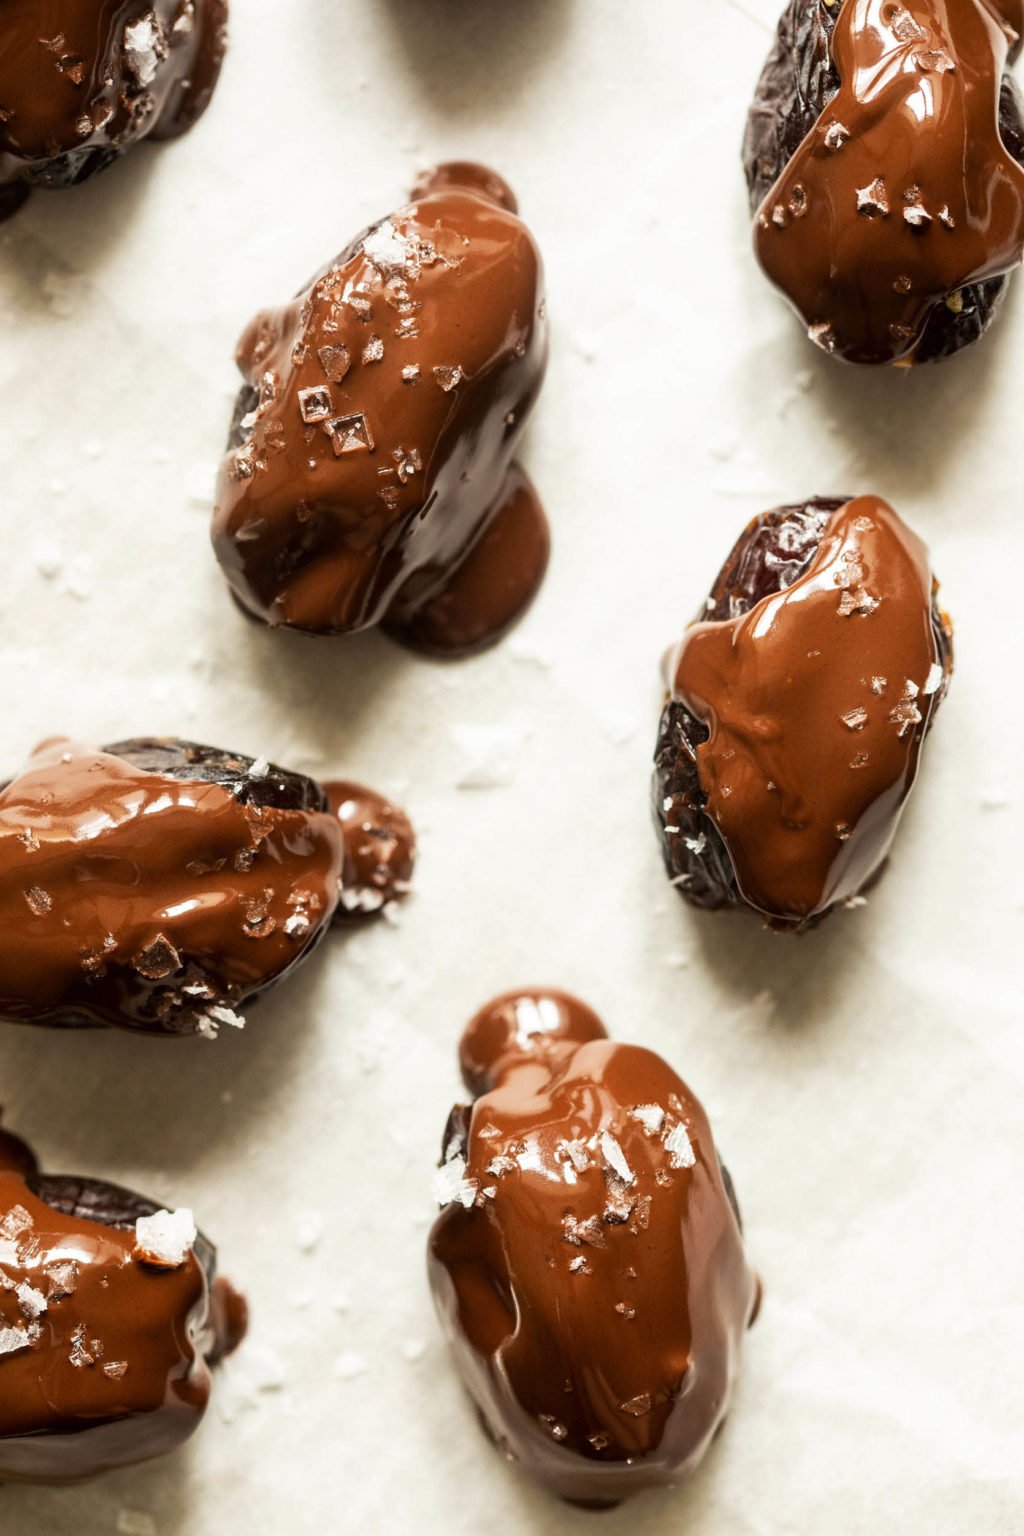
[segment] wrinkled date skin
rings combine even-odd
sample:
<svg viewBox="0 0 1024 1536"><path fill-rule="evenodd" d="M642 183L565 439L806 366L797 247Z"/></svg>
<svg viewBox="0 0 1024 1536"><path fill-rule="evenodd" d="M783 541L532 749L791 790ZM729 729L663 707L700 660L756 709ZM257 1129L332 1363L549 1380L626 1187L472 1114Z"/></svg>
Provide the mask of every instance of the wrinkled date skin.
<svg viewBox="0 0 1024 1536"><path fill-rule="evenodd" d="M344 865L343 833L320 786L304 775L209 747L173 739L140 739L93 750L59 739L39 747L23 773L0 791L0 1016L19 1022L70 1027L108 1025L154 1034L214 1036L222 1025L242 1026L239 1007L259 996L309 954L331 924Z"/></svg>
<svg viewBox="0 0 1024 1536"><path fill-rule="evenodd" d="M762 72L748 116L742 154L752 214L756 212L839 90L840 81L830 53L830 43L843 5L817 0L791 0L780 20L775 43ZM1004 298L1008 275L960 287L955 308L940 302L933 308L912 355L915 363L944 360L979 338L988 326ZM999 98L998 123L1001 139L1014 160L1024 166L1024 111L1019 88L1011 75L1003 74ZM1010 63L1016 58L1020 48L1019 40L1010 52Z"/></svg>
<svg viewBox="0 0 1024 1536"><path fill-rule="evenodd" d="M548 356L541 258L504 182L484 167L458 163L439 167L416 186L412 202L363 232L289 304L255 316L238 345L237 362L245 379L218 481L212 533L214 548L236 601L252 619L320 635L344 635L380 624L398 641L427 654L456 657L495 642L530 604L547 567L550 534L539 501L514 453L540 389Z"/></svg>
<svg viewBox="0 0 1024 1536"><path fill-rule="evenodd" d="M52 0L44 6L36 0L6 0L0 10L0 219L13 213L34 187L55 189L82 182L105 168L143 138L168 139L186 132L205 111L217 82L226 45L227 0Z"/></svg>
<svg viewBox="0 0 1024 1536"><path fill-rule="evenodd" d="M707 724L697 719L681 698L670 696L663 709L657 740L652 788L652 809L669 878L687 902L702 909L751 908L738 885L734 864L715 819L707 811L708 794L698 767L698 749L710 738ZM814 498L806 503L784 506L753 519L736 543L694 623L723 623L738 619L775 594L786 592L808 572L835 515L851 504L849 498ZM921 730L929 730L952 671L951 625L938 606L932 590L929 628L943 679ZM774 913L755 908L771 927L789 932L814 927L831 908L806 914ZM873 870L872 879L882 870L883 858Z"/></svg>
<svg viewBox="0 0 1024 1536"><path fill-rule="evenodd" d="M199 1233L181 1261L158 1266L135 1253L135 1223L162 1208L132 1190L85 1176L43 1174L29 1146L0 1129L0 1255L5 1283L0 1292L0 1325L6 1344L0 1355L0 1481L68 1483L170 1451L190 1435L203 1417L211 1388L210 1368L240 1343L248 1327L245 1300L216 1274L216 1249Z"/></svg>

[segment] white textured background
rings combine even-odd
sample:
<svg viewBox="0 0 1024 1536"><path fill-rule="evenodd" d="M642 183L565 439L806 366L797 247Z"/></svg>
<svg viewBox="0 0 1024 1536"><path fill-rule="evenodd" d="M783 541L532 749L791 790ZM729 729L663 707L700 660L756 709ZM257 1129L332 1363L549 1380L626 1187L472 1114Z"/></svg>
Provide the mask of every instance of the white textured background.
<svg viewBox="0 0 1024 1536"><path fill-rule="evenodd" d="M0 1488L2 1536L320 1536L320 1532L573 1533L783 1536L1021 1531L1024 1320L1022 712L1020 707L1024 282L988 341L935 372L856 375L814 352L752 266L738 153L745 110L774 23L773 0L346 0L234 0L233 47L210 115L186 141L148 150L74 193L38 196L0 235L1 765L14 770L37 737L64 730L97 740L171 732L378 784L406 802L422 834L418 890L398 925L326 943L300 977L214 1046L0 1028L0 1095L8 1125L34 1141L47 1167L109 1176L194 1208L254 1306L250 1344L224 1372L208 1420L184 1453L74 1490ZM422 1276L432 1162L457 1081L453 1053L462 1022L492 992L535 979L579 990L619 1034L663 1050L704 1098L736 1181L767 1296L729 1426L694 1483L600 1517L565 1509L522 1484L483 1440L440 1346ZM324 643L255 631L229 603L207 544L208 487L230 414L235 336L256 306L281 301L370 218L396 206L420 164L453 156L487 159L509 177L546 254L555 346L526 456L554 525L553 568L530 618L493 654L448 668L413 658L377 635ZM668 890L647 811L647 776L659 705L658 657L696 607L745 518L786 498L870 490L887 495L930 542L958 630L958 669L888 876L869 904L800 942L771 937L741 918L694 916ZM489 729L492 788L459 788L475 768L463 725Z"/></svg>

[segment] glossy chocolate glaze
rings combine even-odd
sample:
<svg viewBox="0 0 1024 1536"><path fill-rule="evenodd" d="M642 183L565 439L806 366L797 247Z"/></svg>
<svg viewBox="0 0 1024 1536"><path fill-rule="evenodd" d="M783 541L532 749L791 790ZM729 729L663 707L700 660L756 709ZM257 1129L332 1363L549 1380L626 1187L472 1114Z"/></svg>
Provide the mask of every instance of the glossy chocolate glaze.
<svg viewBox="0 0 1024 1536"><path fill-rule="evenodd" d="M742 1335L756 1314L760 1287L746 1260L738 1211L700 1103L660 1057L640 1047L612 1043L594 1012L568 994L548 989L527 989L495 999L472 1020L459 1048L464 1076L477 1101L450 1116L437 1187L443 1209L430 1235L429 1272L437 1309L464 1380L495 1445L525 1473L567 1500L598 1508L693 1471L725 1418L737 1372Z"/></svg>
<svg viewBox="0 0 1024 1536"><path fill-rule="evenodd" d="M784 14L749 117L743 154L755 217L755 246L761 266L799 312L813 340L837 356L853 363L921 362L946 356L981 335L1001 297L1006 274L1020 262L1024 244L1024 123L1018 90L1005 70L1019 47L1020 0L909 0L905 5L886 0L793 0Z"/></svg>
<svg viewBox="0 0 1024 1536"><path fill-rule="evenodd" d="M237 1010L291 970L326 931L337 903L344 856L342 832L314 781L258 761L171 739L147 739L96 750L58 738L37 748L23 772L0 792L0 1016L23 1023L115 1026L149 1033L214 1035L219 1026L244 1023Z"/></svg>
<svg viewBox="0 0 1024 1536"><path fill-rule="evenodd" d="M60 187L82 181L108 165L142 138L169 139L191 128L209 103L225 52L227 0L46 0L5 0L0 9L0 218L20 204L29 186Z"/></svg>
<svg viewBox="0 0 1024 1536"><path fill-rule="evenodd" d="M345 858L341 897L333 919L338 924L379 915L389 903L404 898L410 891L416 856L416 840L412 825L404 811L374 790L351 781L328 781L324 785L331 811L337 818L344 838Z"/></svg>
<svg viewBox="0 0 1024 1536"><path fill-rule="evenodd" d="M703 907L749 905L780 929L807 926L866 887L882 869L917 772L921 745L947 687L952 668L951 625L937 607L926 548L883 500L866 495L850 501L815 501L766 514L749 524L720 574L701 618L692 625L666 665L671 695L663 714L656 753L654 803L668 874L686 900Z"/></svg>
<svg viewBox="0 0 1024 1536"><path fill-rule="evenodd" d="M502 180L483 168L457 162L420 179L413 202L363 233L288 305L256 315L239 344L237 360L246 383L240 395L229 451L221 466L213 524L213 545L235 596L247 613L267 623L323 634L345 634L384 622L390 634L416 648L447 656L476 649L495 640L529 604L544 574L548 556L547 520L514 453L542 382L548 349L540 255Z"/></svg>
<svg viewBox="0 0 1024 1536"><path fill-rule="evenodd" d="M200 1234L180 1264L156 1266L136 1254L135 1222L160 1208L133 1192L96 1180L40 1174L33 1154L19 1139L0 1131L0 1481L71 1482L173 1450L193 1433L205 1410L211 1387L209 1365L236 1346L245 1330L245 1304L229 1286L215 1278L215 1250Z"/></svg>

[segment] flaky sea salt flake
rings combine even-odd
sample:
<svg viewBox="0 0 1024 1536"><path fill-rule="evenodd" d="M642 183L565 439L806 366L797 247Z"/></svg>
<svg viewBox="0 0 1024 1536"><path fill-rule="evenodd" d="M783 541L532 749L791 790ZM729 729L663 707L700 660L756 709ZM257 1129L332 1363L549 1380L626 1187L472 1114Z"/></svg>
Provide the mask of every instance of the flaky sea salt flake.
<svg viewBox="0 0 1024 1536"><path fill-rule="evenodd" d="M198 1235L192 1211L188 1208L179 1208L172 1212L165 1209L137 1219L135 1226L136 1241L133 1256L140 1261L162 1268L177 1268L184 1264Z"/></svg>

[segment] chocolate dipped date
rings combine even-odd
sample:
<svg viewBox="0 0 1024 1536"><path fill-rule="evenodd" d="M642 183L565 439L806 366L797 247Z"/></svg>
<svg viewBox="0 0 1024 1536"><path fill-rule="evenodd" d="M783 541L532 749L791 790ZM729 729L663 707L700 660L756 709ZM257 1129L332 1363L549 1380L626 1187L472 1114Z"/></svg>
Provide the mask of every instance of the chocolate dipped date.
<svg viewBox="0 0 1024 1536"><path fill-rule="evenodd" d="M939 606L926 548L882 499L864 495L852 500L814 500L768 513L750 522L720 573L704 608L667 660L668 701L662 715L655 757L653 805L667 871L683 898L704 908L750 907L779 929L804 929L869 886L884 865L918 769L920 749L952 673L952 628Z"/></svg>
<svg viewBox="0 0 1024 1536"><path fill-rule="evenodd" d="M247 614L268 624L335 636L382 623L397 639L426 652L454 656L496 641L529 604L543 577L550 547L546 518L515 451L543 380L548 348L540 255L504 182L482 167L455 162L420 178L412 202L360 235L287 306L257 314L238 345L237 362L245 380L217 487L212 542L233 593Z"/></svg>
<svg viewBox="0 0 1024 1536"><path fill-rule="evenodd" d="M210 1367L238 1344L246 1331L246 1303L216 1272L216 1250L195 1228L191 1210L166 1211L134 1192L87 1177L42 1175L28 1146L0 1130L0 1481L72 1482L172 1451L193 1433L205 1412L211 1388Z"/></svg>
<svg viewBox="0 0 1024 1536"><path fill-rule="evenodd" d="M158 1034L215 1036L220 1025L243 1025L241 1009L294 967L326 932L337 904L344 863L344 836L321 788L311 780L268 763L173 739L146 739L95 749L57 738L36 749L23 772L0 790L0 1017L18 1022L68 1026L105 1025Z"/></svg>
<svg viewBox="0 0 1024 1536"><path fill-rule="evenodd" d="M1024 116L1019 93L1007 70L1020 48L1021 0L790 0L749 112L743 158L754 216L754 246L763 271L794 307L815 343L843 360L860 364L913 363L945 358L983 334L1024 251Z"/></svg>
<svg viewBox="0 0 1024 1536"><path fill-rule="evenodd" d="M16 210L31 187L58 188L83 181L106 167L143 138L166 139L180 135L195 123L210 102L225 51L227 0L51 0L43 7L35 0L5 0L0 9L0 219Z"/></svg>
<svg viewBox="0 0 1024 1536"><path fill-rule="evenodd" d="M719 1161L705 1113L689 1089L660 1057L637 1046L613 1043L593 1010L567 994L549 989L525 989L494 999L469 1024L459 1047L463 1076L476 1101L450 1115L435 1191L443 1208L429 1239L429 1275L440 1320L487 1433L507 1458L547 1489L574 1503L602 1508L694 1470L724 1420L738 1371L741 1341L758 1308L760 1285L747 1263L735 1195Z"/></svg>

